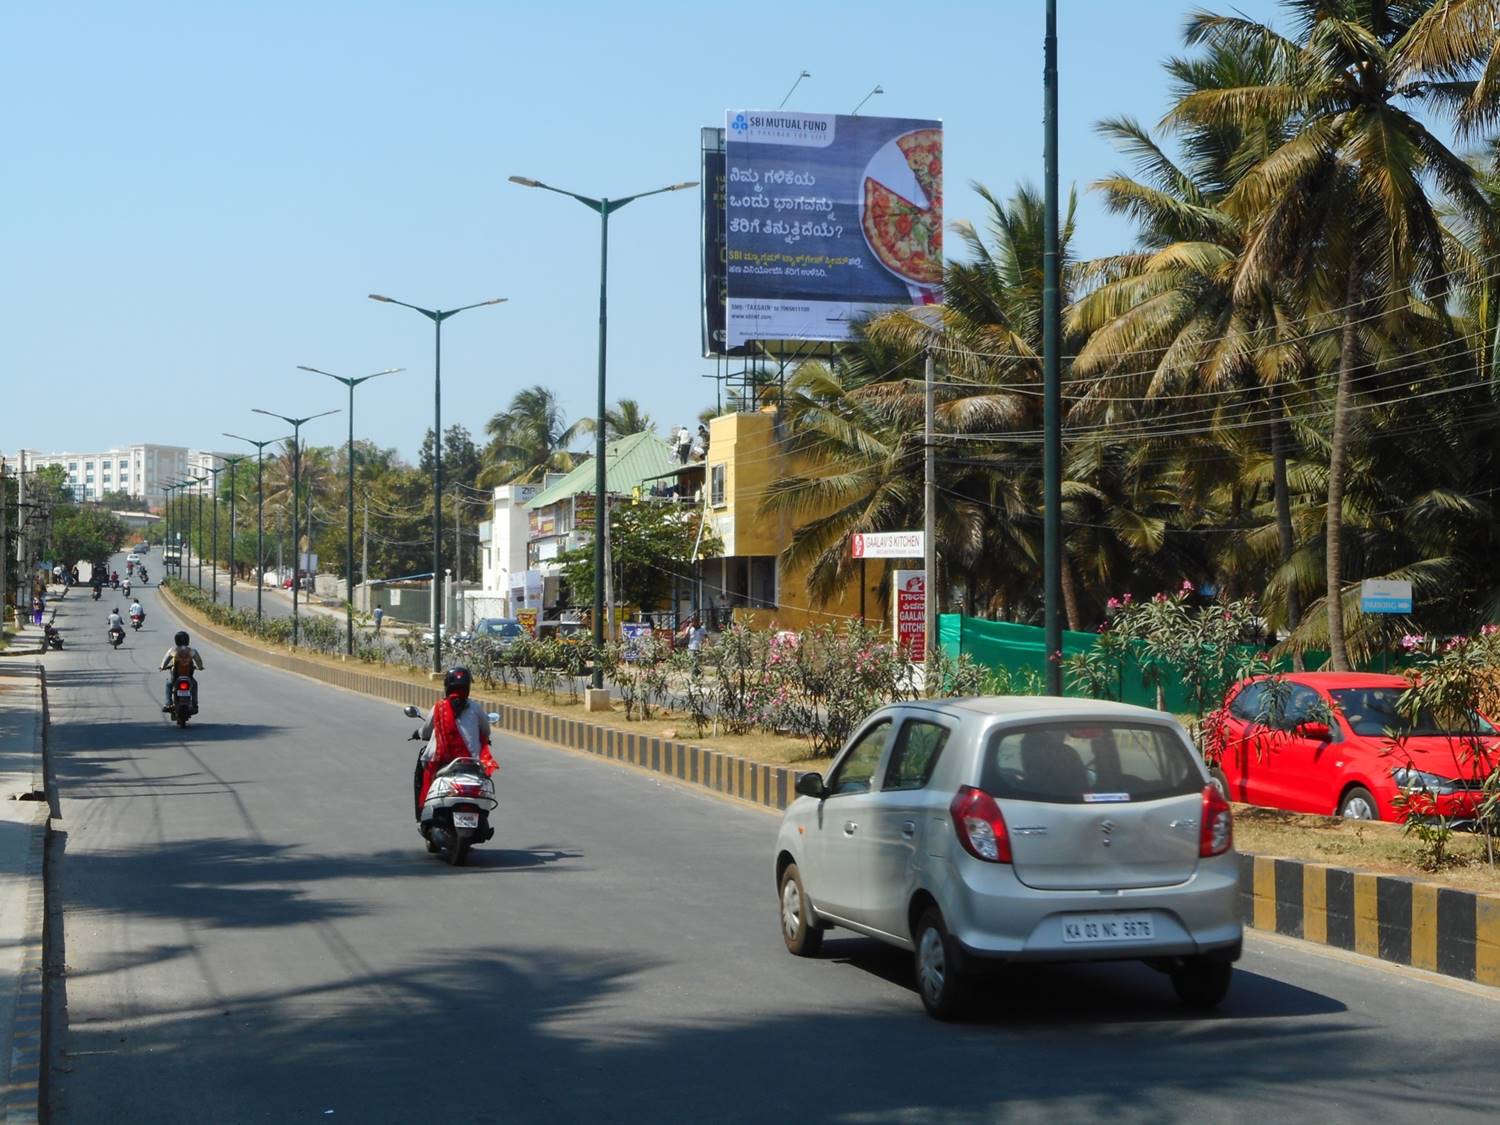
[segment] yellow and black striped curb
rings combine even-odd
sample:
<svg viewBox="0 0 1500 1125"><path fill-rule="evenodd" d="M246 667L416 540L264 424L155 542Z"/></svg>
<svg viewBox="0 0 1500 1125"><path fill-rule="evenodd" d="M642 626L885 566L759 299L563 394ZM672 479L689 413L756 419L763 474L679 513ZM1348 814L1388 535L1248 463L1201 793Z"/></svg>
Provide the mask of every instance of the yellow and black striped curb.
<svg viewBox="0 0 1500 1125"><path fill-rule="evenodd" d="M1244 925L1486 985L1500 986L1500 897L1401 878L1281 858L1241 854L1241 903Z"/></svg>
<svg viewBox="0 0 1500 1125"><path fill-rule="evenodd" d="M1241 906L1244 925L1489 985L1500 986L1500 898L1404 879L1303 862L1241 853ZM782 810L791 802L799 770L756 762L733 754L657 736L636 733L509 703L481 700L486 709L500 713L500 728L516 735L602 756L772 810ZM441 691L356 668L333 666L248 644L207 623L196 626L222 646L248 658L338 686L400 703L430 707Z"/></svg>
<svg viewBox="0 0 1500 1125"><path fill-rule="evenodd" d="M500 714L499 727L510 733L611 759L664 775L687 784L773 810L783 809L793 800L795 780L802 771L753 761L733 754L664 737L632 732L514 704L475 697L487 710ZM222 647L244 657L335 686L399 703L429 707L442 696L440 689L391 678L358 665L338 666L251 644L206 621L194 611L197 631ZM174 609L193 611L162 589L158 591Z"/></svg>

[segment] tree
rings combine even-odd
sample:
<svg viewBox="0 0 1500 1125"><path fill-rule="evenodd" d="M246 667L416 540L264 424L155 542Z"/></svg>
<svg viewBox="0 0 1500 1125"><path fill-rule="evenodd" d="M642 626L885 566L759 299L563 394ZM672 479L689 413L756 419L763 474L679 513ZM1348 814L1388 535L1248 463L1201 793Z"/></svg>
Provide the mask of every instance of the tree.
<svg viewBox="0 0 1500 1125"><path fill-rule="evenodd" d="M443 453L443 478L445 487L457 484L473 486L482 468L483 458L468 429L460 424L450 425L444 432ZM430 478L434 470L433 451L433 430L429 427L425 432L417 467Z"/></svg>
<svg viewBox="0 0 1500 1125"><path fill-rule="evenodd" d="M644 500L634 503L615 501L610 510L610 555L615 575L614 596L617 603L635 606L648 612L668 603L675 581L691 582L695 546L698 558L715 555L722 549L712 528L704 528L700 541L700 512L669 502ZM563 554L559 560L573 605L592 604L594 588L594 553L592 544Z"/></svg>
<svg viewBox="0 0 1500 1125"><path fill-rule="evenodd" d="M1286 118L1294 123L1291 137L1251 167L1224 200L1252 229L1234 289L1245 298L1285 278L1304 296L1307 308L1320 307L1339 341L1328 457L1324 599L1332 667L1349 669L1344 622L1343 520L1355 373L1368 361L1368 333L1417 303L1441 311L1448 289L1449 262L1430 184L1436 184L1462 209L1484 210L1473 169L1430 132L1416 112L1457 116L1461 124L1491 119L1497 91L1487 69L1482 83L1472 77L1495 55L1495 4L1427 4L1363 0L1287 0L1298 31L1290 39L1252 20L1200 12L1189 18L1188 43L1263 53L1273 61L1264 79L1241 87L1193 91L1179 101L1169 120L1248 129Z"/></svg>
<svg viewBox="0 0 1500 1125"><path fill-rule="evenodd" d="M119 551L131 534L127 525L105 508L93 505L61 505L52 510L50 552L55 562L70 565L81 560L92 561L104 559Z"/></svg>
<svg viewBox="0 0 1500 1125"><path fill-rule="evenodd" d="M565 414L552 391L539 384L517 392L506 409L492 416L485 428L490 440L483 453L483 466L476 483L483 488L514 482L522 483L538 479L547 471L567 471L573 467L573 459L565 447L580 431L580 422L567 427Z"/></svg>
<svg viewBox="0 0 1500 1125"><path fill-rule="evenodd" d="M149 505L145 498L134 496L124 490L112 490L104 493L98 502L104 508L116 511L149 511Z"/></svg>
<svg viewBox="0 0 1500 1125"><path fill-rule="evenodd" d="M605 415L606 426L605 435L608 441L643 432L655 432L656 424L640 407L638 401L632 398L622 398L617 401L614 407L607 409ZM574 428L580 433L597 433L593 418L579 419Z"/></svg>

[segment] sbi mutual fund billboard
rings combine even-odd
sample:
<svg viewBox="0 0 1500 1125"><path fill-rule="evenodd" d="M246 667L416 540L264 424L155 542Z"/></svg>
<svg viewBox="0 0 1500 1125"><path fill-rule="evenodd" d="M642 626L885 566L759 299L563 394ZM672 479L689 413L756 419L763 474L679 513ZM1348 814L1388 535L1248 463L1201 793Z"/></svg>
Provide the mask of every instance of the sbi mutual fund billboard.
<svg viewBox="0 0 1500 1125"><path fill-rule="evenodd" d="M942 300L942 129L940 121L765 111L728 111L725 138L726 336L731 347L755 340L841 341L850 338L852 321L867 314Z"/></svg>

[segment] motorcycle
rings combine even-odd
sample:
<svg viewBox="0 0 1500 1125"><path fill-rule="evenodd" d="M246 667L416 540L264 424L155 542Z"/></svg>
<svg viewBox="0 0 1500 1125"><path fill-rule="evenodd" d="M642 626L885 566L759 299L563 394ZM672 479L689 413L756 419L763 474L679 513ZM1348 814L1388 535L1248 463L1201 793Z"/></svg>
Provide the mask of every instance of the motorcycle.
<svg viewBox="0 0 1500 1125"><path fill-rule="evenodd" d="M139 580L142 585L146 585L148 581L147 570L142 566L139 570Z"/></svg>
<svg viewBox="0 0 1500 1125"><path fill-rule="evenodd" d="M419 831L426 840L428 853L441 855L452 866L463 865L471 845L492 839L494 832L489 815L498 805L492 780L486 775L479 759L459 758L444 766L433 779L426 796L419 821ZM408 718L422 718L421 712L414 706L406 706L402 711ZM423 742L419 732L413 731L408 740ZM491 724L499 722L498 714L490 713Z"/></svg>
<svg viewBox="0 0 1500 1125"><path fill-rule="evenodd" d="M101 587L97 585L93 587L92 600L97 601L101 599Z"/></svg>
<svg viewBox="0 0 1500 1125"><path fill-rule="evenodd" d="M64 641L60 631L50 624L44 625L44 637L46 646L52 649L59 650L63 648Z"/></svg>
<svg viewBox="0 0 1500 1125"><path fill-rule="evenodd" d="M189 718L196 712L193 703L193 684L191 678L184 676L177 676L174 684L171 709L169 714L179 727L185 727Z"/></svg>
<svg viewBox="0 0 1500 1125"><path fill-rule="evenodd" d="M138 631L142 626L144 618L144 613L132 613L130 616L130 622L132 629Z"/></svg>
<svg viewBox="0 0 1500 1125"><path fill-rule="evenodd" d="M123 627L118 626L114 626L109 629L108 638L109 642L114 648L118 648L123 642L125 638L125 633Z"/></svg>
<svg viewBox="0 0 1500 1125"><path fill-rule="evenodd" d="M131 595L131 583L127 579L122 586L122 593L125 598L129 598Z"/></svg>

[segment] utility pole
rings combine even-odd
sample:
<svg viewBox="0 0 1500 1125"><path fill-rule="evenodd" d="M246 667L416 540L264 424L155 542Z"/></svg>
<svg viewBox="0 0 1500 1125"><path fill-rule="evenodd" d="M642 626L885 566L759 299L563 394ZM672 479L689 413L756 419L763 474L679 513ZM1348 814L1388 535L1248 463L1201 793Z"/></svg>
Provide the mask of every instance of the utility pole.
<svg viewBox="0 0 1500 1125"><path fill-rule="evenodd" d="M30 604L31 586L28 576L28 549L27 534L28 518L26 468L26 450L19 451L16 559L17 563L16 586L16 615L18 624Z"/></svg>
<svg viewBox="0 0 1500 1125"><path fill-rule="evenodd" d="M936 639L936 600L938 587L936 572L936 496L934 435L935 424L934 349L928 345L924 366L924 656L926 665L930 667Z"/></svg>
<svg viewBox="0 0 1500 1125"><path fill-rule="evenodd" d="M363 529L363 538L361 568L360 572L362 581L366 591L366 610L370 610L368 585L369 581L368 547L369 543L369 532L368 528L369 516L369 507L368 494L364 498Z"/></svg>
<svg viewBox="0 0 1500 1125"><path fill-rule="evenodd" d="M7 579L8 557L5 548L7 542L6 533L6 502L7 498L5 457L0 456L0 631L4 626L9 587Z"/></svg>
<svg viewBox="0 0 1500 1125"><path fill-rule="evenodd" d="M1061 568L1062 564L1061 489L1060 269L1059 264L1057 8L1056 0L1047 0L1044 51L1044 251L1043 308L1044 408L1044 606L1046 686L1049 695L1062 695Z"/></svg>
<svg viewBox="0 0 1500 1125"><path fill-rule="evenodd" d="M454 522L455 546L455 571L458 588L453 595L455 608L457 612L457 630L462 631L464 627L464 615L462 605L462 558L461 497L460 489L464 486L460 483L455 487L454 498L455 517Z"/></svg>

